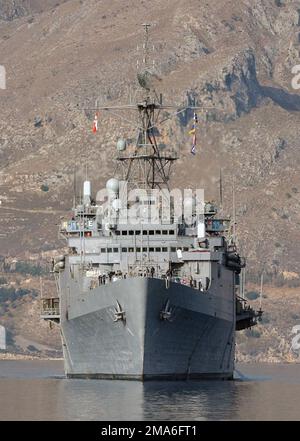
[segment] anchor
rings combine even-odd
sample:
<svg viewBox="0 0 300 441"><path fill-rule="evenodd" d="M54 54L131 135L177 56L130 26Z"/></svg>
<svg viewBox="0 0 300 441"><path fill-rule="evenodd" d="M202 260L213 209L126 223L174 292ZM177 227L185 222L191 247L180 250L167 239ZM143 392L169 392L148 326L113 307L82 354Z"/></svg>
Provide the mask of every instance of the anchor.
<svg viewBox="0 0 300 441"><path fill-rule="evenodd" d="M172 321L172 317L174 310L175 309L170 306L170 302L169 299L168 299L165 304L163 309L160 312L160 320L165 321Z"/></svg>
<svg viewBox="0 0 300 441"><path fill-rule="evenodd" d="M117 305L114 308L114 320L112 321L116 322L121 320L125 325L126 321L126 314L124 310L123 312L123 309L118 301L116 301Z"/></svg>

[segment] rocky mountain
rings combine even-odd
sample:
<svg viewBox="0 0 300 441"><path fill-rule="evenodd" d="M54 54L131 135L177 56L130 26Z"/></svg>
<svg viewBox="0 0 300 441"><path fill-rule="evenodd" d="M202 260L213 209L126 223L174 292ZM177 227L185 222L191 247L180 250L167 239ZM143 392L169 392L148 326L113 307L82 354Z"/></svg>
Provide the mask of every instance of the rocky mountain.
<svg viewBox="0 0 300 441"><path fill-rule="evenodd" d="M112 103L127 101L137 93L136 62L140 59L143 31L140 24L146 20L154 24L151 33L154 49L152 57L161 80L159 86L167 103L183 103L187 96L203 104L205 109L201 115L200 135L197 157L190 156L190 139L187 133L191 115L187 113L166 124L166 138L180 151L179 172L174 175L174 185L205 187L207 198L218 199L219 169L224 171L224 211L231 212L232 181L235 180L240 243L253 271L258 273L264 264L270 275L290 271L299 273L299 161L298 132L300 97L291 85L293 76L291 69L299 60L300 2L263 0L223 1L174 0L145 2L141 1L54 1L0 1L0 30L1 64L5 66L7 74L7 90L0 90L1 122L0 143L1 255L59 247L56 225L60 217L68 214L72 195L74 166L83 173L86 162L97 190L109 176L112 169L111 153L119 136L131 136L131 129L113 118L102 114L100 133L95 137L91 132L92 112L82 111L78 107L93 107L95 100Z"/></svg>
<svg viewBox="0 0 300 441"><path fill-rule="evenodd" d="M45 0L41 1L37 0L2 0L0 3L0 19L7 21L11 21L24 16L30 16L34 14L43 12L57 6L66 0Z"/></svg>
<svg viewBox="0 0 300 441"><path fill-rule="evenodd" d="M0 0L0 64L6 68L7 89L0 91L0 255L20 258L57 249L65 245L58 239L57 226L61 218L68 218L72 201L74 169L77 168L77 185L85 173L86 163L95 190L99 190L111 175L113 168L112 160L118 137L133 137L132 128L110 115L100 113L100 130L96 136L91 130L94 103L118 103L133 100L138 93L137 62L142 57L143 31L140 23L149 22L153 24L150 34L154 49L151 53L159 79L158 88L164 95L164 102L181 105L187 100L203 103L203 111L199 113L200 124L196 157L190 154L191 140L188 134L193 115L187 112L165 123L162 141L171 143L181 153L173 179L173 186L205 188L206 199L219 201L219 175L222 167L224 194L223 211L232 213L232 187L235 186L239 244L248 261L249 280L256 281L264 267L266 279L273 283L293 280L294 286L300 283L299 243L300 237L299 127L300 119L300 91L292 87L293 67L299 64L300 20L300 0L153 0L149 2L142 0Z"/></svg>

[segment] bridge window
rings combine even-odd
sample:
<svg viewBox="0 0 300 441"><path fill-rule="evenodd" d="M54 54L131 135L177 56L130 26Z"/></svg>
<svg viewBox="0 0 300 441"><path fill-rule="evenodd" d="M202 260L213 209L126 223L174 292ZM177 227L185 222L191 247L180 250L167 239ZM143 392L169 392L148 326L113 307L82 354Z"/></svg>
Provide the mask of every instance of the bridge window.
<svg viewBox="0 0 300 441"><path fill-rule="evenodd" d="M172 235L176 234L175 233L175 231L173 230L169 230L169 234Z"/></svg>
<svg viewBox="0 0 300 441"><path fill-rule="evenodd" d="M157 252L161 252L161 248L159 247L154 250Z"/></svg>
<svg viewBox="0 0 300 441"><path fill-rule="evenodd" d="M127 235L127 231L122 231L122 236L126 236Z"/></svg>
<svg viewBox="0 0 300 441"><path fill-rule="evenodd" d="M122 252L127 253L127 248L122 248Z"/></svg>
<svg viewBox="0 0 300 441"><path fill-rule="evenodd" d="M132 230L130 230L129 233L129 235L134 235L134 231Z"/></svg>
<svg viewBox="0 0 300 441"><path fill-rule="evenodd" d="M159 235L161 234L161 231L160 230L156 230L156 234Z"/></svg>
<svg viewBox="0 0 300 441"><path fill-rule="evenodd" d="M141 252L141 248L139 247L137 247L136 250L137 252Z"/></svg>
<svg viewBox="0 0 300 441"><path fill-rule="evenodd" d="M149 233L149 235L154 235L154 231L152 230L150 230Z"/></svg>
<svg viewBox="0 0 300 441"><path fill-rule="evenodd" d="M107 251L109 253L113 252L112 251L112 248L108 248Z"/></svg>
<svg viewBox="0 0 300 441"><path fill-rule="evenodd" d="M100 252L101 250L101 253L106 253L106 248L101 248Z"/></svg>
<svg viewBox="0 0 300 441"><path fill-rule="evenodd" d="M120 250L117 248L113 248L113 252L116 253Z"/></svg>
<svg viewBox="0 0 300 441"><path fill-rule="evenodd" d="M171 252L176 252L176 248L175 247L171 247Z"/></svg>
<svg viewBox="0 0 300 441"><path fill-rule="evenodd" d="M154 252L154 248L150 247L149 250L149 252Z"/></svg>
<svg viewBox="0 0 300 441"><path fill-rule="evenodd" d="M128 252L134 252L134 248L128 248Z"/></svg>
<svg viewBox="0 0 300 441"><path fill-rule="evenodd" d="M140 235L142 233L140 232L142 231L139 230L135 231L135 233L136 235Z"/></svg>
<svg viewBox="0 0 300 441"><path fill-rule="evenodd" d="M168 235L168 230L163 230L162 233L164 235Z"/></svg>
<svg viewBox="0 0 300 441"><path fill-rule="evenodd" d="M162 250L162 252L167 252L168 250L168 248L167 247L163 247Z"/></svg>
<svg viewBox="0 0 300 441"><path fill-rule="evenodd" d="M147 247L143 247L143 252L147 252Z"/></svg>

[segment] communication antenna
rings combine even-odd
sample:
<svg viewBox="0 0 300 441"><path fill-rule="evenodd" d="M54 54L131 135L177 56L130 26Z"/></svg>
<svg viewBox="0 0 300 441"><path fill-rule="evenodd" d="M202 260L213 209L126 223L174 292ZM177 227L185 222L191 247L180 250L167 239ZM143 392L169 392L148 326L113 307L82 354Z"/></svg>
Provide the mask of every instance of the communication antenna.
<svg viewBox="0 0 300 441"><path fill-rule="evenodd" d="M77 192L76 185L76 164L74 168L73 183L73 207L76 207L76 190Z"/></svg>
<svg viewBox="0 0 300 441"><path fill-rule="evenodd" d="M40 275L40 295L42 299L43 297L43 285L42 278Z"/></svg>
<svg viewBox="0 0 300 441"><path fill-rule="evenodd" d="M151 26L151 24L147 23L142 24L143 27L145 32L144 38L143 51L144 49L143 63L146 68L148 67L149 53L149 29Z"/></svg>
<svg viewBox="0 0 300 441"><path fill-rule="evenodd" d="M233 176L232 189L232 200L233 218L233 242L235 245L236 241L236 203L235 186L235 180Z"/></svg>
<svg viewBox="0 0 300 441"><path fill-rule="evenodd" d="M245 299L245 293L246 275L246 268L242 268L240 276L240 287L239 291L240 293L240 297L243 299Z"/></svg>
<svg viewBox="0 0 300 441"><path fill-rule="evenodd" d="M260 289L260 311L262 311L262 297L263 291L264 275L264 269L261 274Z"/></svg>
<svg viewBox="0 0 300 441"><path fill-rule="evenodd" d="M222 168L220 168L219 186L219 192L220 204L221 209L223 205L223 183Z"/></svg>

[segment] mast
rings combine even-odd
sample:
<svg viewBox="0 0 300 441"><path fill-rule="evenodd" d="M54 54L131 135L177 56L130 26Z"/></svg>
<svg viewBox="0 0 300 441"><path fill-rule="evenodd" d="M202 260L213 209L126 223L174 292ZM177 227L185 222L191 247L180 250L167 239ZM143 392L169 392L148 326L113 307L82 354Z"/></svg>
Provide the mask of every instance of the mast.
<svg viewBox="0 0 300 441"><path fill-rule="evenodd" d="M153 85L153 80L156 76L151 70L149 66L149 31L151 24L143 23L144 33L143 56L143 64L142 69L138 72L137 77L139 84L143 90L143 95L142 102L137 103L138 117L138 133L136 145L134 151L128 154L122 155L118 155L117 159L121 164L122 174L122 178L127 181L129 186L133 184L140 188L149 189L162 188L169 187L170 174L172 163L177 159L177 155L170 150L166 153L162 155L156 139L157 129L156 124L159 112L163 109L162 102L157 102L157 95Z"/></svg>
<svg viewBox="0 0 300 441"><path fill-rule="evenodd" d="M77 207L76 206L76 191L77 193L76 184L76 164L74 168L73 185L73 208Z"/></svg>
<svg viewBox="0 0 300 441"><path fill-rule="evenodd" d="M144 43L143 47L144 51L143 63L146 68L148 67L149 53L149 30L151 26L151 24L147 23L142 24L142 25L144 28L145 34L144 39Z"/></svg>
<svg viewBox="0 0 300 441"><path fill-rule="evenodd" d="M157 74L149 66L149 30L151 25L148 23L143 23L144 35L142 66L137 74L137 78L139 85L143 91L141 100L135 104L110 106L99 106L93 109L84 109L90 111L92 110L96 112L103 111L107 112L120 118L138 129L136 143L119 152L117 158L118 165L116 171L119 178L127 182L129 188L142 188L148 190L169 188L172 164L178 159L177 153L173 147L165 147L163 152L157 141L158 130L157 126L184 112L188 109L203 109L203 106L187 105L180 108L178 106L164 105L162 101L162 94L158 95L155 89L155 84L159 78ZM162 110L173 111L159 121L159 116ZM128 116L132 112L137 112L138 124ZM116 112L126 111L125 117Z"/></svg>
<svg viewBox="0 0 300 441"><path fill-rule="evenodd" d="M260 312L262 309L262 298L263 292L264 276L264 269L261 274L260 289Z"/></svg>
<svg viewBox="0 0 300 441"><path fill-rule="evenodd" d="M222 168L220 168L219 183L219 193L220 205L221 210L223 206L223 177Z"/></svg>
<svg viewBox="0 0 300 441"><path fill-rule="evenodd" d="M233 177L232 192L232 196L233 220L233 243L236 244L236 203L235 186L235 181Z"/></svg>
<svg viewBox="0 0 300 441"><path fill-rule="evenodd" d="M173 162L177 160L177 156L175 152L169 151L161 154L157 141L155 133L157 129L155 124L156 112L163 107L146 97L145 101L137 104L139 123L139 133L136 145L133 152L118 155L117 159L121 164L121 170L122 178L130 184L134 184L138 187L146 189L151 189L169 187L170 172Z"/></svg>

